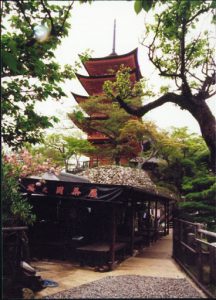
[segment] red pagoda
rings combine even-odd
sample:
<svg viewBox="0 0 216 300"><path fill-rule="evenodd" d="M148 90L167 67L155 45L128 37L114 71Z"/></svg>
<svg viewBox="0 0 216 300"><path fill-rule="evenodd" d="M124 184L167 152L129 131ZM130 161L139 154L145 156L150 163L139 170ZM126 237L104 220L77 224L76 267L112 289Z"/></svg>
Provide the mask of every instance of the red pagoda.
<svg viewBox="0 0 216 300"><path fill-rule="evenodd" d="M115 73L119 70L121 65L131 68L130 75L130 79L132 83L134 83L142 78L139 67L138 63L137 54L137 48L130 52L122 55L117 55L115 51L115 22L114 24L113 47L112 52L109 56L98 58L91 58L87 61L83 63L84 66L89 75L87 76L76 74L77 77L89 96L84 96L73 93L72 94L78 104L79 104L87 100L90 96L94 96L99 95L103 92L103 85L106 80L115 81ZM107 143L109 143L109 138L101 133L81 128L79 123L79 128L86 132L88 136L87 139L94 145L104 148ZM94 166L99 164L103 165L111 162L109 158L102 155L98 156L100 155L90 157L90 166ZM88 118L90 117L91 119L98 120L106 118L102 111L101 114L91 114ZM128 162L128 158L124 158L120 163ZM104 100L107 101L112 101L110 100ZM112 70L112 73L109 71Z"/></svg>

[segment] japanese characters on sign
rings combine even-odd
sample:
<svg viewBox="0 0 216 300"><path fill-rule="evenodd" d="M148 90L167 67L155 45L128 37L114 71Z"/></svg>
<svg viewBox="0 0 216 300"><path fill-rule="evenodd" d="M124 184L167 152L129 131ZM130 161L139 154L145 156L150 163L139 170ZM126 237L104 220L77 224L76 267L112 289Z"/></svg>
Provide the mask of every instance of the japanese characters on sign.
<svg viewBox="0 0 216 300"><path fill-rule="evenodd" d="M68 191L64 185L60 185L59 183L55 186L54 187L54 193L55 195L66 196L72 196L77 197L82 196L93 199L97 199L98 197L98 190L99 189L90 187L87 191L81 191L79 186L74 186ZM37 182L35 183L29 183L26 188L27 192L34 193L34 192L38 193L42 193L47 194L50 192L52 195L53 193L53 187L52 189L52 193L50 190L49 192L49 187L50 186L46 185L46 182L43 182L43 184Z"/></svg>
<svg viewBox="0 0 216 300"><path fill-rule="evenodd" d="M98 197L97 194L97 189L96 188L92 188L89 193L88 197L93 198L97 198Z"/></svg>
<svg viewBox="0 0 216 300"><path fill-rule="evenodd" d="M75 196L79 196L81 193L79 189L79 187L74 187L71 193L71 195Z"/></svg>
<svg viewBox="0 0 216 300"><path fill-rule="evenodd" d="M32 192L34 192L36 188L35 189L35 184L29 184L27 187L27 191Z"/></svg>

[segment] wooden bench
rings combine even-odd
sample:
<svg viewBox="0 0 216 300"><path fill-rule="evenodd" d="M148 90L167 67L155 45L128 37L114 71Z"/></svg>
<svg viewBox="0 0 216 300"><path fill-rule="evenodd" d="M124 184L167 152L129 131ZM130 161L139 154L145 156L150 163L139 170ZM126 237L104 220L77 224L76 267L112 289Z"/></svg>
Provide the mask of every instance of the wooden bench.
<svg viewBox="0 0 216 300"><path fill-rule="evenodd" d="M98 242L96 243L90 244L76 248L76 252L81 266L87 265L92 266L101 266L105 264L109 264L110 254L111 248L109 243L102 242ZM125 254L125 251L127 244L122 242L116 242L114 245L114 250L116 255L118 254L120 258L123 258Z"/></svg>

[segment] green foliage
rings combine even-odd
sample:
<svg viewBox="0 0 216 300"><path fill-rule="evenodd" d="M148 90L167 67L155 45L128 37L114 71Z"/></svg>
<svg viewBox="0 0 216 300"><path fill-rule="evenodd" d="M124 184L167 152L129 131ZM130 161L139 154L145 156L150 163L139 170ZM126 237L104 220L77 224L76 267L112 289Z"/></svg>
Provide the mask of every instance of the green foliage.
<svg viewBox="0 0 216 300"><path fill-rule="evenodd" d="M202 138L196 134L190 134L186 127L180 128L175 128L173 127L170 133L158 132L156 127L151 131L151 135L158 141L152 146L159 150L155 153L157 157L166 160L167 164L161 164L153 173L156 184L160 186L166 187L185 198L184 201L179 203L180 217L195 222L206 223L209 230L216 230L216 178L209 170L209 152Z"/></svg>
<svg viewBox="0 0 216 300"><path fill-rule="evenodd" d="M2 174L1 189L2 211L2 220L3 226L24 225L30 225L34 223L36 216L31 212L32 208L30 204L24 198L19 191L19 187L18 180L19 174L16 168L11 164L6 161L3 161L2 166Z"/></svg>
<svg viewBox="0 0 216 300"><path fill-rule="evenodd" d="M176 104L182 109L187 110L197 121L201 129L202 135L210 151L211 169L216 173L216 167L215 154L216 150L215 143L215 118L205 101L215 95L215 74L213 71L215 64L215 48L212 40L213 26L208 26L212 23L215 23L215 0L204 1L200 0L195 1L187 0L157 0L159 1L136 0L134 6L136 13L138 13L143 9L148 12L151 8L152 17L145 25L145 36L142 43L147 49L148 58L160 75L168 81L172 80L176 87L175 91L169 91L167 87L162 86L159 90L162 95L159 95L157 99L153 99L150 103L144 104L137 109L133 109L125 103L124 94L115 93L115 85L110 83L106 88L107 94L112 96L112 99L117 100L126 111L136 116L143 116L150 111L166 103L171 102Z"/></svg>
<svg viewBox="0 0 216 300"><path fill-rule="evenodd" d="M184 64L184 75L187 76L187 82L193 92L200 90L202 86L200 79L200 77L195 75L200 73L200 72L203 67L213 63L212 59L214 51L209 42L209 37L210 31L207 30L200 32L198 37L195 31L198 28L200 16L209 12L208 19L214 16L213 7L213 1L178 1L174 0L168 1L159 1L149 3L149 10L155 6L159 7L163 3L163 8L160 13L155 13L155 22L151 24L146 24L147 36L151 34L154 36L154 40L149 49L151 60L158 70L159 70L160 74L173 79L172 75L176 75L175 83L180 87L180 81L183 80L182 67ZM139 5L140 10L145 7L141 6L143 1L136 1L135 4ZM148 1L144 1L146 6Z"/></svg>
<svg viewBox="0 0 216 300"><path fill-rule="evenodd" d="M48 158L49 159L57 166L64 166L67 171L68 168L68 163L71 156L74 156L78 163L80 155L86 155L93 152L95 150L93 146L86 140L73 137L69 136L70 137L63 136L60 134L52 134L48 136L47 136L44 142L44 144L41 144L37 147L31 147L30 151L35 155L36 154L41 154L44 158Z"/></svg>
<svg viewBox="0 0 216 300"><path fill-rule="evenodd" d="M141 121L137 120L135 121L135 125L130 123L132 122L131 117L124 109L120 108L118 103L109 101L105 95L91 97L80 105L83 110L87 112L90 118L85 118L80 110L75 111L68 116L81 128L86 131L99 132L104 136L109 139L109 141L104 148L104 154L107 154L112 157L114 161L118 162L121 156L125 155L131 157L137 156L137 147L139 150L139 143L142 139L142 134ZM140 102L140 98L135 98L133 99L128 99L128 101L134 105L138 105ZM125 132L129 130L131 128L130 134L125 134ZM99 148L98 151L102 151Z"/></svg>
<svg viewBox="0 0 216 300"><path fill-rule="evenodd" d="M152 8L155 1L153 0L135 0L134 7L136 13L139 14L143 8L147 13L151 8Z"/></svg>
<svg viewBox="0 0 216 300"><path fill-rule="evenodd" d="M86 3L87 3L91 4L93 0L79 0L79 1L81 4Z"/></svg>
<svg viewBox="0 0 216 300"><path fill-rule="evenodd" d="M142 96L143 94L143 82L141 81L134 84L131 82L130 77L130 73L131 69L128 67L123 66L125 65L121 65L119 70L117 71L115 75L116 79L115 81L105 81L103 86L103 90L107 97L108 97L113 100L115 100L117 96L118 97L125 99L133 106L134 106L134 101L135 103L135 107L137 107L142 104L139 101L139 105L137 105L138 103L133 100L131 102L130 99L138 98Z"/></svg>
<svg viewBox="0 0 216 300"><path fill-rule="evenodd" d="M216 177L212 175L207 174L206 176L200 174L200 177L192 178L184 178L183 190L185 193L185 202L180 202L179 204L181 215L181 217L186 218L193 222L199 222L206 223L209 230L216 231Z"/></svg>
<svg viewBox="0 0 216 300"><path fill-rule="evenodd" d="M167 161L167 165L163 165L158 169L160 181L168 182L173 185L182 193L182 186L184 183L184 178L189 178L193 177L198 173L203 172L204 174L208 172L209 156L209 152L206 145L204 141L201 137L196 134L192 134L188 133L188 129L185 127L181 128L177 128L173 127L170 133L167 133L168 138L169 142L166 147L162 146L158 153L159 156ZM200 154L205 152L205 158ZM202 161L199 160L201 157Z"/></svg>
<svg viewBox="0 0 216 300"><path fill-rule="evenodd" d="M200 175L200 177L196 178L195 178L191 181L188 180L190 179L186 177L185 176L184 181L182 186L184 191L188 193L193 192L191 191L196 190L196 192L201 192L206 189L210 188L215 182L215 177L208 174L204 176ZM191 199L190 194L187 195L188 199Z"/></svg>
<svg viewBox="0 0 216 300"><path fill-rule="evenodd" d="M2 62L1 66L2 86L2 135L3 141L14 149L21 147L24 143L28 142L34 144L41 140L44 129L52 126L58 119L54 117L50 118L38 114L35 110L35 103L45 101L49 98L60 100L65 94L59 84L66 79L70 79L74 77L74 69L67 65L62 68L55 60L54 52L63 37L67 36L70 25L67 20L70 15L71 4L70 2L66 5L53 5L48 1L3 1L2 20L3 25L1 39ZM44 25L50 29L50 33L46 41L42 42L37 41L34 35L34 25L41 25L41 19Z"/></svg>

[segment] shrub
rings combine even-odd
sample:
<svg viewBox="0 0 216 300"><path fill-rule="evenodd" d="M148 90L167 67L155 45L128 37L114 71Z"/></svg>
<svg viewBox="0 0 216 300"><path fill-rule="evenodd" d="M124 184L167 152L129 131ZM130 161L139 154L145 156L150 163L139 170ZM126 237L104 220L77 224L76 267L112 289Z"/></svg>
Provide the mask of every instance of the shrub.
<svg viewBox="0 0 216 300"><path fill-rule="evenodd" d="M22 195L19 191L19 174L18 170L15 166L3 159L2 166L2 180L1 185L2 207L2 220L3 226L32 225L37 217L32 213L32 207Z"/></svg>

